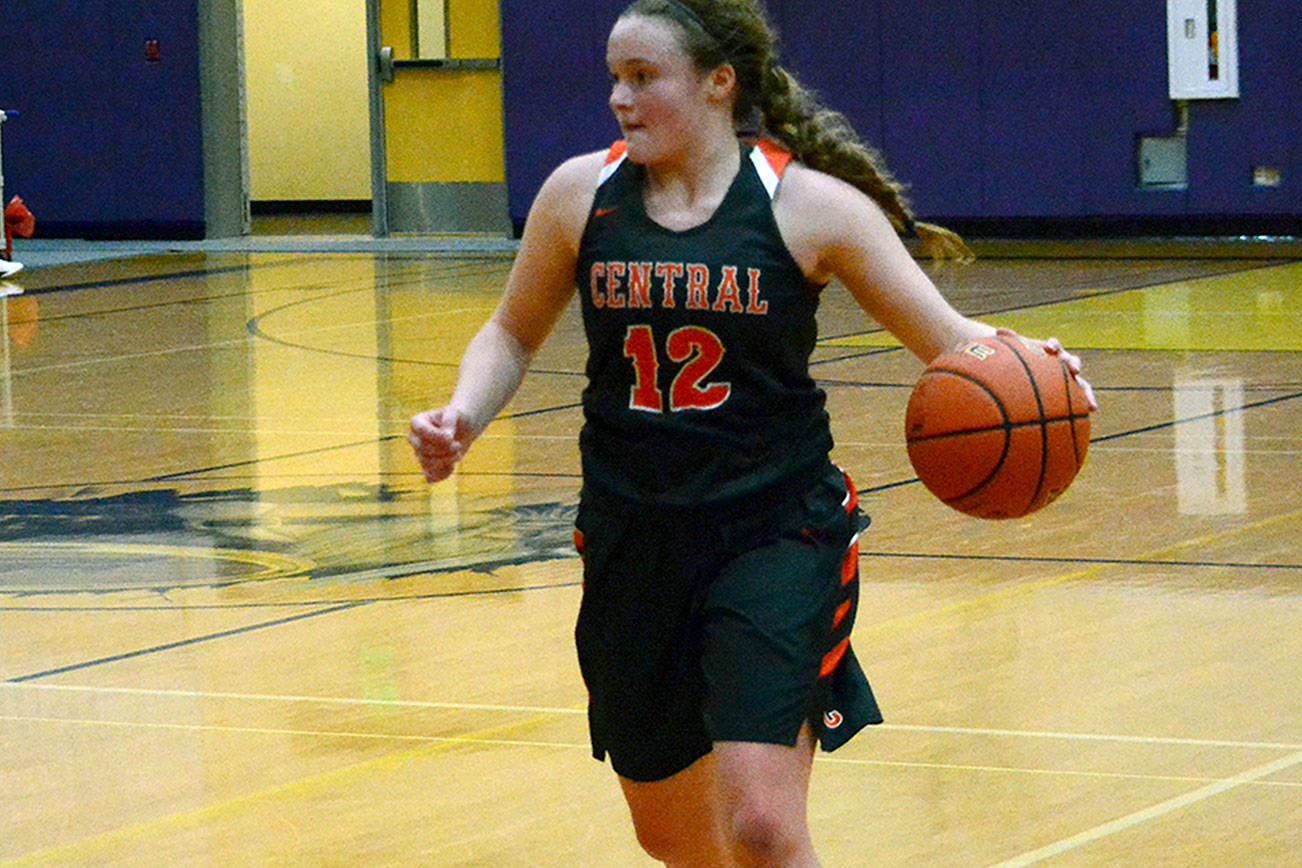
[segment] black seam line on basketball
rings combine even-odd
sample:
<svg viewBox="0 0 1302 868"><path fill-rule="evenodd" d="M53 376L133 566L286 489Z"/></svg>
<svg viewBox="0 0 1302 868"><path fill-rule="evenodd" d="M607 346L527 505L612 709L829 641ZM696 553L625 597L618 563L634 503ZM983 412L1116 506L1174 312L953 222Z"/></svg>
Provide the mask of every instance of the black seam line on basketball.
<svg viewBox="0 0 1302 868"><path fill-rule="evenodd" d="M1134 286L1119 287L1061 299L1052 299L1031 303L1015 305L1003 308L995 308L967 313L970 317L977 318L1053 306L1097 298L1101 298L1124 293L1158 288L1179 283L1247 273L1267 269L1288 267L1302 260L1282 257L1280 260L1239 268L1229 268L1198 276L1174 280L1166 280ZM820 337L820 342L860 337L887 332L886 328L878 328L839 335ZM1085 260L1098 257L1080 257Z"/></svg>
<svg viewBox="0 0 1302 868"><path fill-rule="evenodd" d="M966 373L947 368L935 367L929 371L947 374L968 382L986 392L989 397L996 405L1004 421L1003 426L1011 426L1007 409L1002 399L984 382ZM970 497L986 488L997 477L1011 450L1012 437L1004 437L1003 448L1000 457L985 479L973 488L944 501L948 504ZM913 438L920 441L934 438ZM992 430L1007 430L1000 426ZM1040 424L1036 422L1024 424Z"/></svg>
<svg viewBox="0 0 1302 868"><path fill-rule="evenodd" d="M262 623L205 635L78 663L8 679L8 683L21 683L116 662L168 651L201 643L248 633L267 628L279 626L306 619L341 612L369 604L369 601L350 602L311 612L299 614Z"/></svg>
<svg viewBox="0 0 1302 868"><path fill-rule="evenodd" d="M911 438L909 442L917 443L941 441L960 438L985 431L998 431L1007 432L1018 429L1037 427L1045 429L1057 423L1072 424L1081 419L1088 418L1088 414L1079 414L1071 416L1064 416L1041 420L1034 420L1023 422L1006 422L1002 424L986 426L979 429L962 430Z"/></svg>
<svg viewBox="0 0 1302 868"><path fill-rule="evenodd" d="M1078 418L1088 417L1088 402L1085 413L1079 416L1074 412L1071 382L1074 376L1065 364L1061 364L1060 369L1063 386L1063 392L1066 396L1067 402L1067 411L1070 422L1070 432L1075 466L1078 473L1083 465L1084 457L1081 453L1078 435ZM1047 422L1045 430L1047 438Z"/></svg>
<svg viewBox="0 0 1302 868"><path fill-rule="evenodd" d="M1022 367L1035 398L1038 411L1039 421L1036 423L1040 431L1041 459L1037 485L1028 503L1028 507L1039 499L1043 492L1049 463L1048 422L1045 418L1045 408L1035 376L1021 350L1008 338L997 336L998 340L1010 350L1018 360ZM1077 459L1076 464L1078 470L1080 465ZM1073 449L1075 450L1074 437L1073 435ZM1070 417L1070 406L1068 412Z"/></svg>
<svg viewBox="0 0 1302 868"><path fill-rule="evenodd" d="M161 483L207 473L244 467L256 466L277 461L288 460L326 454L340 450L349 449L406 439L407 434L403 433L347 443L273 456L268 456L164 474L137 480L136 483ZM508 414L497 417L496 421L522 418L581 407L582 403L573 403Z"/></svg>

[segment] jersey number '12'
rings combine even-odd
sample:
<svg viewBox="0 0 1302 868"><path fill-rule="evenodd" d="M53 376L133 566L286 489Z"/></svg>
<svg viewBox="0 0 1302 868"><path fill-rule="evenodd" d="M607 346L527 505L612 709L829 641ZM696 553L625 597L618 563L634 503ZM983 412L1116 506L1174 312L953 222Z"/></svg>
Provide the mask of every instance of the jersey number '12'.
<svg viewBox="0 0 1302 868"><path fill-rule="evenodd" d="M686 410L710 410L719 407L730 397L731 383L704 383L722 359L726 351L719 337L708 329L695 326L685 326L674 330L668 337L665 348L669 360L683 365L672 381L668 408L670 412ZM664 406L663 395L658 386L659 361L653 332L649 325L628 326L623 354L633 361L635 380L630 392L630 408L637 410L660 413Z"/></svg>

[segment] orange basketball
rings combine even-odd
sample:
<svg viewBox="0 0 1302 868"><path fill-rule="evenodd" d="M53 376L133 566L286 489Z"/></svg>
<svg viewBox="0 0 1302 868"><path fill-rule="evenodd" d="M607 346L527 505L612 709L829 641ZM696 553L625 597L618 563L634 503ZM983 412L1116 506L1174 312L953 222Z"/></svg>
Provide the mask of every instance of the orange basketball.
<svg viewBox="0 0 1302 868"><path fill-rule="evenodd" d="M908 455L921 481L941 501L961 512L981 518L1017 518L1040 509L1066 491L1084 462L1089 442L1089 410L1084 391L1061 360L1010 336L982 338L936 358L925 370L911 394L905 416Z"/></svg>

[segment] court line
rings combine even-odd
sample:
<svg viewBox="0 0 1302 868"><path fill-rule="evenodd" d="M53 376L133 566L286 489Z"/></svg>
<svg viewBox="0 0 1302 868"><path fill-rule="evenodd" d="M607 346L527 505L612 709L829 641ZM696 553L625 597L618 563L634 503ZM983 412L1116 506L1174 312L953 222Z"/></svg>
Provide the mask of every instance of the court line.
<svg viewBox="0 0 1302 868"><path fill-rule="evenodd" d="M146 274L107 280L29 288L28 293L71 292L164 281L267 270L320 263L324 258L369 259L373 261L379 257L375 254L342 253L322 255L315 251L296 255L295 251L208 251L198 255L227 254L246 254L279 255L286 258L262 262L247 262L237 265L154 274ZM47 321L72 319L100 315L109 315L179 305L223 300L286 291L329 288L329 284L313 283L298 287L279 286L256 289L245 287L236 292L172 299L168 301L86 311L52 317ZM122 257L192 255L187 251L173 249L163 251L145 250L127 253ZM443 269L429 276L440 277L458 273L455 269L473 263L462 263L458 258ZM393 277L425 277L422 268L412 268L406 273L394 271ZM420 259L420 264L442 262L440 258Z"/></svg>
<svg viewBox="0 0 1302 868"><path fill-rule="evenodd" d="M150 654L171 650L217 639L239 635L274 626L279 626L301 620L348 610L369 604L368 600L343 604L238 628L187 639L64 666L13 678L7 679L7 683L21 683L60 674L81 670L104 664L123 661Z"/></svg>
<svg viewBox="0 0 1302 868"><path fill-rule="evenodd" d="M558 707L409 700L391 700L344 697L177 690L128 687L0 682L0 687L31 691L78 693L188 699L206 699L257 702L352 706L463 711L480 711L561 716L586 714L586 707ZM1075 741L1260 750L1302 750L1302 744L1290 743L1231 741L1159 736L1083 733L906 724L880 724L874 730L914 733L948 734Z"/></svg>
<svg viewBox="0 0 1302 868"><path fill-rule="evenodd" d="M1037 581L1013 585L967 600L933 609L924 610L870 624L856 625L856 635L894 630L915 626L921 623L988 606L1096 575L1111 565L1104 563L1093 563L1082 569L1059 574ZM1239 527L1184 540L1138 556L1142 561L1159 560L1191 547L1203 547L1215 542L1302 517L1302 508L1268 517Z"/></svg>
<svg viewBox="0 0 1302 868"><path fill-rule="evenodd" d="M575 580L548 584L347 598L343 599L312 599L220 604L156 604L77 606L0 605L0 612L79 612L212 611L269 608L292 608L335 605L341 603L372 603L460 598L578 587L582 583ZM965 555L919 552L862 551L861 558L920 560L958 560L989 563L1087 564L1093 567L1127 566L1181 567L1195 569L1302 570L1302 564L1198 561L1153 558L1077 558L1005 555ZM464 564L445 566L437 561L407 563L336 574L321 573L312 577L339 583L406 578L423 574L436 575L470 569ZM0 597L51 597L69 594L68 588L0 588ZM493 568L539 562L540 558L530 555L498 561L478 563L474 566ZM95 588L96 595L138 590L139 586ZM219 584L180 586L187 589L224 587L249 581L241 578Z"/></svg>
<svg viewBox="0 0 1302 868"><path fill-rule="evenodd" d="M44 864L56 864L148 836L169 828L192 828L226 815L272 799L310 793L326 787L335 787L358 777L399 767L410 761L437 754L463 745L463 741L454 742L443 741L424 743L415 748L348 765L191 810L143 821L66 844L60 844L0 862L4 868ZM534 719L510 723L479 731L486 736L523 728L545 720L545 715Z"/></svg>
<svg viewBox="0 0 1302 868"><path fill-rule="evenodd" d="M300 576L311 571L316 565L312 562L268 551L242 549L134 543L109 543L62 541L20 541L0 541L0 555L36 553L42 554L97 555L107 557L140 558L172 558L180 560L197 560L209 563L228 562L250 567L260 567L261 571L240 576L227 582L245 583ZM65 593L82 593L85 587L58 589ZM213 587L213 582L205 581L200 587Z"/></svg>
<svg viewBox="0 0 1302 868"><path fill-rule="evenodd" d="M1218 568L1252 570L1293 570L1302 569L1302 563L1260 563L1225 561L1190 561L1166 559L1076 557L994 555L914 552L860 551L860 557L945 560L988 562L1064 564L1083 564L1113 566L1169 566L1212 569Z"/></svg>
<svg viewBox="0 0 1302 868"><path fill-rule="evenodd" d="M193 827L276 798L301 796L364 774L395 768L413 760L465 746L483 745L574 750L587 749L587 744L500 738L495 735L545 721L545 715L533 719L484 730L478 734L461 737L419 736L152 723L130 723L43 718L0 717L1 720L62 723L68 725L109 725L161 729L277 735L347 737L371 740L422 741L420 747L335 769L193 810L148 820L76 841L0 861L0 865L12 868L22 865L48 864L88 855L169 829ZM819 755L815 762L848 765L1022 774L1045 774L1102 779L1133 779L1179 782L1202 782L1209 779L1178 776L1151 776L1117 773L889 761L836 759ZM1275 769L1234 785L1252 784L1284 788L1302 786L1293 782L1259 782ZM1216 780L1198 793L1218 787L1224 792L1225 781Z"/></svg>
<svg viewBox="0 0 1302 868"><path fill-rule="evenodd" d="M1264 778L1302 764L1302 750L1248 770L1238 775L1217 781L1207 786L1129 814L1057 842L1000 863L995 868L1022 868L1059 856L1115 834L1124 832L1150 821L1245 785L1257 782Z"/></svg>
<svg viewBox="0 0 1302 868"><path fill-rule="evenodd" d="M1232 407L1226 407L1216 411L1179 419L1174 419L1164 422L1097 437L1090 440L1091 445L1140 434L1152 432L1194 422L1205 421L1302 398L1302 390Z"/></svg>
<svg viewBox="0 0 1302 868"><path fill-rule="evenodd" d="M401 708L485 711L555 715L586 714L585 707L561 708L509 705L437 702L410 700L388 700L347 697L330 697L224 692L216 692L76 685L17 683L19 682L0 682L0 688L21 688L27 690L59 692L76 692L109 695L131 695L188 699L224 699L246 701Z"/></svg>
<svg viewBox="0 0 1302 868"><path fill-rule="evenodd" d="M1002 308L979 309L972 312L963 311L965 315L978 320L996 315L1035 310L1134 292L1167 287L1177 284L1212 280L1264 270L1288 267L1295 264L1300 260L1282 257L1277 260L1270 260L1264 263L1232 267L1191 276L1131 286L1107 287L1090 291L1087 287L1082 295L1079 290L1073 290L1074 294L1068 297L1019 304ZM818 346L823 346L824 341L834 341L881 334L888 330L881 326L840 335L820 337ZM957 292L952 288L943 288L942 292L948 296ZM1095 257L1081 257L1088 260Z"/></svg>
<svg viewBox="0 0 1302 868"><path fill-rule="evenodd" d="M435 744L576 749L589 749L588 743L510 739L473 734L464 736L442 736L396 733L375 733L350 731L171 723L155 721L127 721L39 716L0 715L2 722L56 724L71 726L133 728L177 731L356 739L370 741L408 741ZM1001 773L1134 780L1221 784L1225 779L1202 776L1178 775L1159 775L1091 770L1028 768L968 764L845 758L819 753L814 761L825 764ZM1260 785L1284 788L1302 788L1302 782L1276 781ZM550 714L541 714L529 723L543 722Z"/></svg>

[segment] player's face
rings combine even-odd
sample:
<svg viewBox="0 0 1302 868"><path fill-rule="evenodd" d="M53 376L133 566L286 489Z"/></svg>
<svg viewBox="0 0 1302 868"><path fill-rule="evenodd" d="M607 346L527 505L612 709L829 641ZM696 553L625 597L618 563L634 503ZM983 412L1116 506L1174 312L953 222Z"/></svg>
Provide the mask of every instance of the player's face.
<svg viewBox="0 0 1302 868"><path fill-rule="evenodd" d="M702 121L710 106L708 75L702 75L679 45L673 25L655 17L627 16L617 20L608 41L607 60L612 86L609 102L628 144L629 159L636 163L651 164L672 160L690 153L699 141L704 126Z"/></svg>

